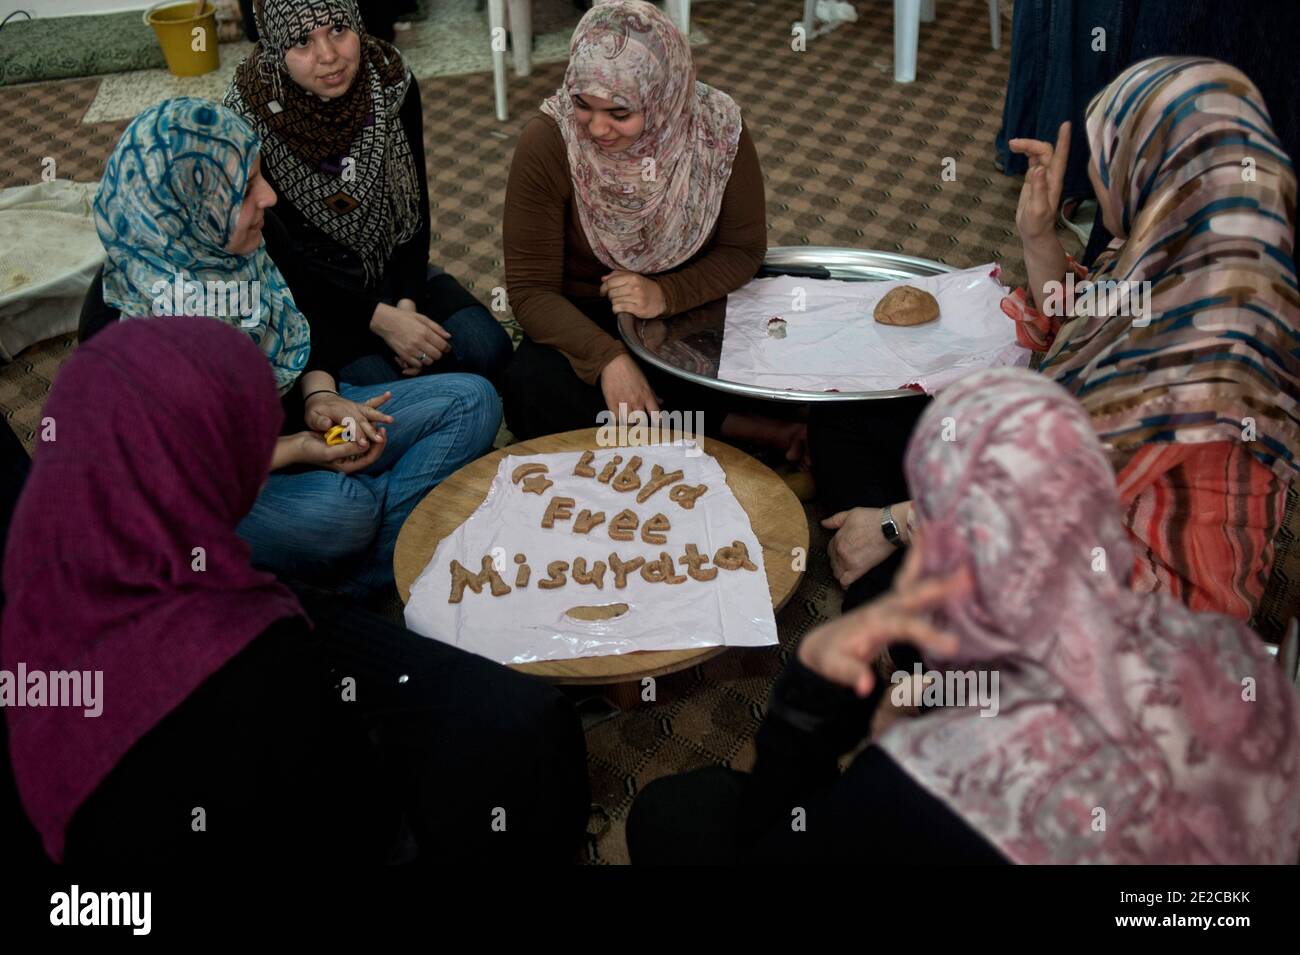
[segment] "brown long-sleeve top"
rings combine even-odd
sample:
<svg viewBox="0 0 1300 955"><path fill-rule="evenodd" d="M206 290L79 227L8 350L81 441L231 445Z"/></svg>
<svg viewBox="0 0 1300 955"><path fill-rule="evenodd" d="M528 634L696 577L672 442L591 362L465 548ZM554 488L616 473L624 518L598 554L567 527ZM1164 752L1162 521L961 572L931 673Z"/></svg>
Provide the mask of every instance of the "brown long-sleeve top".
<svg viewBox="0 0 1300 955"><path fill-rule="evenodd" d="M611 270L595 256L581 226L562 134L552 118L541 113L526 124L517 143L508 178L503 225L506 278L510 305L523 330L534 342L555 347L567 357L579 379L595 385L605 364L626 351L622 342L587 316L610 314L607 299L601 307L600 278ZM697 254L676 268L652 276L664 291L667 317L702 308L725 312L725 297L754 277L763 260L767 243L764 184L757 154L748 132L743 128L716 226Z"/></svg>

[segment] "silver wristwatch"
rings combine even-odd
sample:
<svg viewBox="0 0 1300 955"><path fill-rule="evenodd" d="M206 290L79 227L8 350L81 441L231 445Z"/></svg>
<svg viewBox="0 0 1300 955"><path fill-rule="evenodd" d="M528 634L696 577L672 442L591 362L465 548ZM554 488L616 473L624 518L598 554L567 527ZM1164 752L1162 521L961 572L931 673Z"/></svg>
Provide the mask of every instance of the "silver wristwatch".
<svg viewBox="0 0 1300 955"><path fill-rule="evenodd" d="M882 533L887 541L897 548L901 548L903 544L899 526L892 514L892 505L887 505L882 509L881 520Z"/></svg>

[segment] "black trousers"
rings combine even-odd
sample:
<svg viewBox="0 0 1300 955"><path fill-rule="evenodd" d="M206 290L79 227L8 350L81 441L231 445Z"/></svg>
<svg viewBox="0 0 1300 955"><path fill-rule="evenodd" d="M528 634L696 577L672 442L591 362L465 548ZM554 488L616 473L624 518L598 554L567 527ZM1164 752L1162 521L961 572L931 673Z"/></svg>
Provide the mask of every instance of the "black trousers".
<svg viewBox="0 0 1300 955"><path fill-rule="evenodd" d="M0 846L4 847L5 859L19 871L31 871L31 867L46 862L37 834L22 810L10 767L8 752L8 733L4 722L5 710L0 706ZM30 468L30 460L20 440L6 421L0 418L0 573L10 520ZM0 613L4 607L4 593L0 585Z"/></svg>
<svg viewBox="0 0 1300 955"><path fill-rule="evenodd" d="M881 507L910 498L903 471L903 456L917 420L931 399L926 395L902 398L813 404L809 414L809 440L818 499L825 516L857 507ZM855 581L846 591L843 609L848 611L887 591L904 558L900 550Z"/></svg>
<svg viewBox="0 0 1300 955"><path fill-rule="evenodd" d="M451 334L451 351L423 369L422 374L457 372L477 374L488 379L499 391L505 371L512 359L512 344L508 333L492 314L452 276L430 264L423 293L416 303L420 313L441 325ZM386 342L375 333L365 333L353 346L355 354L346 359L339 371L338 378L350 384L362 386L405 380L402 371ZM386 288L384 302L395 302L398 297L391 288Z"/></svg>
<svg viewBox="0 0 1300 955"><path fill-rule="evenodd" d="M763 777L716 766L653 781L634 802L626 827L629 855L634 864L667 865L795 864L978 865L1006 863L1006 857L940 801L918 785L881 749L869 745L842 776L825 786L807 778L778 802L766 790Z"/></svg>
<svg viewBox="0 0 1300 955"><path fill-rule="evenodd" d="M417 861L476 863L532 861L565 864L577 860L590 807L584 740L578 718L567 698L549 685L458 649L411 633L339 599L312 591L304 602L318 626L313 633L297 622L279 622L256 639L135 745L75 815L68 832L65 860L74 863L172 862L230 864L261 858L322 865L377 864L393 858L394 846L413 842Z"/></svg>
<svg viewBox="0 0 1300 955"><path fill-rule="evenodd" d="M796 655L774 683L767 713L755 737L756 760L752 774L712 767L654 781L636 798L628 819L627 836L632 862L656 864L820 863L961 864L1003 862L1002 854L939 800L919 785L882 749L867 745L843 774L839 773L839 758L862 743L888 687L881 679L865 699L805 668Z"/></svg>
<svg viewBox="0 0 1300 955"><path fill-rule="evenodd" d="M3 554L10 520L30 468L30 460L20 440L6 421L0 418L0 573L3 569ZM3 593L0 589L0 611L4 605Z"/></svg>

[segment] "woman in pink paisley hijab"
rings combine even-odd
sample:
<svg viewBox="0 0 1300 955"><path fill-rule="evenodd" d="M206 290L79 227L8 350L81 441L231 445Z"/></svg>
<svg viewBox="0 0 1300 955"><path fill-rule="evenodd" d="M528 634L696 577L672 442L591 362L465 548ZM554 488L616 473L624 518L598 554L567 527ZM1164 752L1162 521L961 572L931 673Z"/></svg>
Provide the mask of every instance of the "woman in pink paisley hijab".
<svg viewBox="0 0 1300 955"><path fill-rule="evenodd" d="M564 83L520 134L509 177L504 216L505 263L510 305L525 334L508 375L505 396L507 420L517 438L592 426L601 412L658 412L662 406L704 413L706 430L735 439L767 443L800 457L805 434L804 426L737 412L737 403L721 404L716 393L640 367L624 347L616 329L616 314L623 311L647 321L689 314L703 325L722 319L727 295L748 282L761 266L766 250L766 217L762 173L739 107L730 95L697 81L688 43L663 13L643 0L609 0L590 9L574 31Z"/></svg>
<svg viewBox="0 0 1300 955"><path fill-rule="evenodd" d="M729 95L697 81L685 38L645 2L614 2L593 10L575 33L565 88L543 102L541 111L554 119L563 137L581 222L595 255L610 269L645 274L667 271L685 261L701 248L717 221L741 134L741 109ZM642 134L617 152L606 148L611 137L585 123L583 103L599 99L643 114ZM645 160L654 162L656 175L647 179Z"/></svg>
<svg viewBox="0 0 1300 955"><path fill-rule="evenodd" d="M1059 385L1025 370L999 369L973 375L944 390L922 417L909 445L906 467L914 498L917 547L891 593L808 634L776 688L762 729L754 775L680 777L648 786L629 822L629 843L636 861L725 848L733 857L802 861L899 857L914 862L1128 863L1295 863L1300 856L1300 708L1295 691L1246 625L1226 615L1193 612L1170 596L1131 591L1132 550L1120 514L1112 467L1086 411ZM897 701L908 684L878 685L871 665L885 643L902 638L918 645L942 681L917 718L895 720L841 777L835 760L859 742L884 691ZM982 688L978 700L944 697L950 674ZM673 815L689 818L689 833L662 831ZM806 810L806 830L791 832L792 806Z"/></svg>

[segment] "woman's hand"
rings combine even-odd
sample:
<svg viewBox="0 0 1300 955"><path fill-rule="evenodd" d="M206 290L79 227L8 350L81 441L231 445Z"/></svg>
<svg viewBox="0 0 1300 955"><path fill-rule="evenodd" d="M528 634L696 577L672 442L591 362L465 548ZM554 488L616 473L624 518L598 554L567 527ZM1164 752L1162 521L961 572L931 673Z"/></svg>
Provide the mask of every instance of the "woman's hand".
<svg viewBox="0 0 1300 955"><path fill-rule="evenodd" d="M1055 236L1057 216L1070 147L1070 122L1061 123L1056 145L1023 137L1009 140L1009 146L1012 151L1026 156L1029 162L1016 213L1016 224L1023 243L1027 246Z"/></svg>
<svg viewBox="0 0 1300 955"><path fill-rule="evenodd" d="M1039 311L1054 317L1064 317L1064 307L1054 296L1054 290L1063 278L1066 268L1066 254L1056 233L1056 224L1070 144L1070 123L1061 124L1055 146L1041 141L1016 138L1008 143L1013 151L1027 156L1029 165L1019 199L1016 215L1016 223L1022 242L1024 260L1029 282L1028 291ZM1046 338L1026 323L1025 328L1031 340L1040 348L1046 345Z"/></svg>
<svg viewBox="0 0 1300 955"><path fill-rule="evenodd" d="M371 442L380 442L384 440L375 422L390 424L395 420L391 416L378 410L381 405L391 398L391 391L369 399L361 404L332 393L321 392L314 395L307 401L304 411L304 420L310 430L323 434L335 425L352 426L351 438L359 445L362 451L368 450Z"/></svg>
<svg viewBox="0 0 1300 955"><path fill-rule="evenodd" d="M627 312L641 319L652 319L662 316L667 306L662 288L653 280L636 273L617 270L602 276L601 295L609 298L614 313Z"/></svg>
<svg viewBox="0 0 1300 955"><path fill-rule="evenodd" d="M653 420L660 410L658 399L646 378L631 356L622 354L610 361L601 371L600 382L607 408L617 417L620 413L620 404L625 405L624 412L629 415L636 410L647 412Z"/></svg>
<svg viewBox="0 0 1300 955"><path fill-rule="evenodd" d="M378 439L370 443L368 450L362 448L361 444L355 441L337 445L327 445L322 435L312 431L306 431L290 436L297 444L295 463L304 464L349 474L360 472L378 460L384 450L386 439L386 429L378 428Z"/></svg>
<svg viewBox="0 0 1300 955"><path fill-rule="evenodd" d="M431 365L450 351L450 333L438 324L415 310L413 301L404 298L397 307L381 303L377 305L370 323L371 330L381 337L392 350L404 376L418 375L425 366Z"/></svg>
<svg viewBox="0 0 1300 955"><path fill-rule="evenodd" d="M798 659L807 667L828 681L853 689L859 697L867 697L876 681L872 663L889 644L900 641L909 642L930 656L953 656L959 644L955 636L934 626L928 619L929 613L954 597L960 597L970 586L969 575L964 572L940 579L921 579L921 540L914 542L892 589L870 603L817 628L806 636L798 647Z"/></svg>
<svg viewBox="0 0 1300 955"><path fill-rule="evenodd" d="M836 531L828 546L832 572L841 587L846 588L885 559L897 549L885 538L880 523L883 509L859 507L837 513L823 520L822 526ZM904 543L908 541L907 520L910 502L893 506L892 514L900 529L900 534Z"/></svg>

